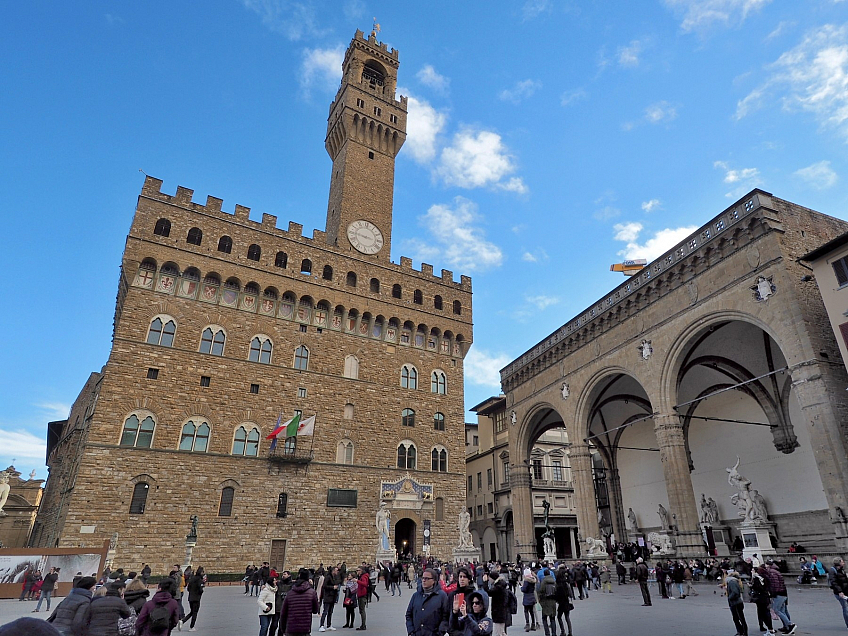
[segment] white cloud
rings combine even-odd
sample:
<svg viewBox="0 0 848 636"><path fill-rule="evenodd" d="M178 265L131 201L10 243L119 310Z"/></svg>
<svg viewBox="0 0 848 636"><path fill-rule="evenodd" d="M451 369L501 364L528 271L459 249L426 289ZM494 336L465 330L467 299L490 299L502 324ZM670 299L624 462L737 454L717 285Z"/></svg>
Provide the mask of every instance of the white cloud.
<svg viewBox="0 0 848 636"><path fill-rule="evenodd" d="M242 4L248 9L256 13L261 19L264 26L272 31L284 34L289 40L298 41L304 38L313 38L323 35L327 31L318 27L314 7L309 4L287 0L242 0Z"/></svg>
<svg viewBox="0 0 848 636"><path fill-rule="evenodd" d="M811 113L823 126L836 129L848 140L848 26L824 25L805 34L801 43L784 53L773 63L766 67L770 75L763 84L757 87L738 103L735 117L737 121L777 97L786 111L801 110Z"/></svg>
<svg viewBox="0 0 848 636"><path fill-rule="evenodd" d="M646 212L649 213L657 209L661 209L662 205L661 200L654 198L641 204L641 209Z"/></svg>
<svg viewBox="0 0 848 636"><path fill-rule="evenodd" d="M515 171L516 167L512 157L503 143L500 135L490 131L475 131L471 129L464 129L455 135L450 146L444 148L441 153L439 164L435 172L446 184L463 188L473 188L491 186L506 190L522 193L528 191L520 178L512 178L502 184L502 180Z"/></svg>
<svg viewBox="0 0 848 636"><path fill-rule="evenodd" d="M551 8L551 0L526 0L522 9L523 20L525 21L533 19L537 17Z"/></svg>
<svg viewBox="0 0 848 636"><path fill-rule="evenodd" d="M53 402L43 403L34 405L38 408L46 412L46 416L52 421L57 420L63 420L68 417L71 409L71 405L63 403Z"/></svg>
<svg viewBox="0 0 848 636"><path fill-rule="evenodd" d="M106 21L109 26L118 26L124 24L125 20L119 16L114 14L108 13L105 16Z"/></svg>
<svg viewBox="0 0 848 636"><path fill-rule="evenodd" d="M630 222L628 223L622 223L616 224L612 227L616 233L614 237L615 240L628 242L635 241L638 237L643 228L643 225L637 222Z"/></svg>
<svg viewBox="0 0 848 636"><path fill-rule="evenodd" d="M557 297L542 295L535 296L525 296L525 300L529 303L537 307L540 311L545 309L548 307L559 303L560 299Z"/></svg>
<svg viewBox="0 0 848 636"><path fill-rule="evenodd" d="M343 10L346 18L350 21L356 21L360 18L365 15L365 3L361 0L345 0L343 6Z"/></svg>
<svg viewBox="0 0 848 636"><path fill-rule="evenodd" d="M436 71L432 65L427 64L415 75L421 83L441 93L446 92L450 84L450 80Z"/></svg>
<svg viewBox="0 0 848 636"><path fill-rule="evenodd" d="M629 45L620 47L618 49L618 62L621 67L635 67L639 65L643 45L641 41L637 40L632 40Z"/></svg>
<svg viewBox="0 0 848 636"><path fill-rule="evenodd" d="M498 246L486 240L484 231L479 227L480 216L475 203L463 197L457 196L453 202L453 206L437 204L431 206L420 221L432 233L432 240L426 243L415 240L410 242L410 246L422 260L442 258L451 266L462 272L481 271L501 266L503 258L502 251Z"/></svg>
<svg viewBox="0 0 848 636"><path fill-rule="evenodd" d="M717 23L727 26L736 26L740 24L747 18L748 14L761 8L768 4L772 0L665 0L665 4L677 14L683 18L681 25L682 31L687 32L706 29Z"/></svg>
<svg viewBox="0 0 848 636"><path fill-rule="evenodd" d="M4 457L14 458L17 460L40 460L39 466L43 465L46 453L46 441L24 430L12 430L0 428L0 451ZM62 418L67 417L67 411Z"/></svg>
<svg viewBox="0 0 848 636"><path fill-rule="evenodd" d="M838 180L838 176L830 166L830 161L823 160L801 169L797 170L794 174L804 180L812 187L819 190L826 189L835 185Z"/></svg>
<svg viewBox="0 0 848 636"><path fill-rule="evenodd" d="M582 88L577 88L563 93L560 98L560 104L563 106L568 106L585 99L588 97L588 93Z"/></svg>
<svg viewBox="0 0 848 636"><path fill-rule="evenodd" d="M340 45L331 49L304 49L299 81L303 94L308 95L314 85L326 90L337 90L342 74L341 68L345 50L344 46Z"/></svg>
<svg viewBox="0 0 848 636"><path fill-rule="evenodd" d="M447 123L447 114L434 108L430 103L423 99L411 96L406 89L398 88L398 93L407 96L408 100L407 133L407 139L404 145L405 151L409 153L416 162L423 164L431 162L436 157L438 137Z"/></svg>
<svg viewBox="0 0 848 636"><path fill-rule="evenodd" d="M602 208L598 209L593 215L594 219L601 221L606 221L618 217L621 213L619 209L611 205L607 205Z"/></svg>
<svg viewBox="0 0 848 636"><path fill-rule="evenodd" d="M500 370L509 364L512 360L511 356L500 353L491 354L474 345L470 350L463 362L464 375L465 381L476 385L490 387L499 391L501 387L500 380Z"/></svg>
<svg viewBox="0 0 848 636"><path fill-rule="evenodd" d="M677 117L677 108L665 101L660 101L648 106L645 110L645 120L653 124L657 124L666 121L671 121Z"/></svg>
<svg viewBox="0 0 848 636"><path fill-rule="evenodd" d="M775 29L766 36L765 40L767 41L778 37L784 33L787 29L793 27L796 23L793 21L781 21L775 28Z"/></svg>
<svg viewBox="0 0 848 636"><path fill-rule="evenodd" d="M539 248L535 253L530 251L525 251L522 255L522 260L526 262L530 262L534 263L538 262L542 260L548 260L548 256L547 252L543 248Z"/></svg>
<svg viewBox="0 0 848 636"><path fill-rule="evenodd" d="M642 229L641 224L634 223L618 224L613 229L617 231L614 239L627 242L626 247L617 253L626 260L639 259L645 259L650 262L658 257L684 239L698 228L698 226L691 226L676 228L667 228L659 231L642 244L637 243L638 236Z"/></svg>
<svg viewBox="0 0 848 636"><path fill-rule="evenodd" d="M730 184L742 181L756 179L760 173L757 168L731 169L727 163L723 161L714 161L714 167L725 171L724 182Z"/></svg>
<svg viewBox="0 0 848 636"><path fill-rule="evenodd" d="M542 85L540 81L529 79L517 82L511 89L505 89L500 92L499 97L502 101L509 101L516 104L532 96Z"/></svg>

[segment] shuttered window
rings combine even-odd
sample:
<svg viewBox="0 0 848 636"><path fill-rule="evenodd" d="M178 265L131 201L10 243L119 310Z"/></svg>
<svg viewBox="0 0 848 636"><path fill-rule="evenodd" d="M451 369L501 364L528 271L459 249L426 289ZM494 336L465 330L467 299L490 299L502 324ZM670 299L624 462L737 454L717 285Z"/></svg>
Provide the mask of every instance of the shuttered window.
<svg viewBox="0 0 848 636"><path fill-rule="evenodd" d="M832 263L832 266L839 285L842 286L848 284L848 255Z"/></svg>
<svg viewBox="0 0 848 636"><path fill-rule="evenodd" d="M225 487L222 491L219 509L218 516L225 517L231 516L234 497L234 488L230 487Z"/></svg>
<svg viewBox="0 0 848 636"><path fill-rule="evenodd" d="M133 492L130 508L130 514L143 514L145 510L147 497L149 490L149 485L145 482L140 482L135 485Z"/></svg>

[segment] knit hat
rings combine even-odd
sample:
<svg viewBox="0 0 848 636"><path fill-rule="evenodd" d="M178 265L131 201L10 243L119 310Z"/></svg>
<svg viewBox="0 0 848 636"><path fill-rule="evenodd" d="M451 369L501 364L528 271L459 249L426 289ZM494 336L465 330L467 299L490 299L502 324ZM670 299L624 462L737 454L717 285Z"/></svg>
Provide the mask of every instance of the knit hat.
<svg viewBox="0 0 848 636"><path fill-rule="evenodd" d="M97 584L97 580L95 577L87 576L88 577L83 577L78 580L75 586L75 588L89 589Z"/></svg>
<svg viewBox="0 0 848 636"><path fill-rule="evenodd" d="M0 636L60 636L60 632L49 623L44 620L28 617L23 617L4 625L0 626Z"/></svg>
<svg viewBox="0 0 848 636"><path fill-rule="evenodd" d="M310 578L310 573L308 569L304 568L300 568L299 572L298 573L298 580L309 580Z"/></svg>

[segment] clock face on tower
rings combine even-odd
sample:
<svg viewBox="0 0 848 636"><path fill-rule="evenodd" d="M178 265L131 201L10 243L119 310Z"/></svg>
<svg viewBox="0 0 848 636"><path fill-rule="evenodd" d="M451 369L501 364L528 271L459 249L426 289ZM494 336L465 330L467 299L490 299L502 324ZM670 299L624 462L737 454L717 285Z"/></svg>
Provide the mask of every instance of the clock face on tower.
<svg viewBox="0 0 848 636"><path fill-rule="evenodd" d="M351 244L355 249L364 254L375 254L381 250L384 242L383 237L379 229L373 224L364 220L356 220L348 226L347 233L348 238Z"/></svg>

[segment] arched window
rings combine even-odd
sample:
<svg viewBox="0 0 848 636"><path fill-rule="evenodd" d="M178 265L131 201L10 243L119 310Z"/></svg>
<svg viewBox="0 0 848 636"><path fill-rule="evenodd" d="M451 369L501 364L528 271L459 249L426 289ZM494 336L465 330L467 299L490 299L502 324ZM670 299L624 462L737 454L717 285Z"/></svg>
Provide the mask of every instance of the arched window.
<svg viewBox="0 0 848 636"><path fill-rule="evenodd" d="M433 447L431 454L431 470L435 472L447 472L447 450L443 447Z"/></svg>
<svg viewBox="0 0 848 636"><path fill-rule="evenodd" d="M402 425L409 427L414 427L415 423L415 411L411 409L407 408L402 410Z"/></svg>
<svg viewBox="0 0 848 636"><path fill-rule="evenodd" d="M348 439L343 439L338 444L336 462L340 464L353 465L354 449L354 445L352 441Z"/></svg>
<svg viewBox="0 0 848 636"><path fill-rule="evenodd" d="M417 376L418 378L417 369L411 365L405 365L402 367L401 378L401 388L417 389Z"/></svg>
<svg viewBox="0 0 848 636"><path fill-rule="evenodd" d="M256 244L251 244L248 249L247 258L253 261L259 261L261 256L261 247Z"/></svg>
<svg viewBox="0 0 848 636"><path fill-rule="evenodd" d="M442 310L443 308L443 300L441 296L437 294L434 298L434 308L437 310Z"/></svg>
<svg viewBox="0 0 848 636"><path fill-rule="evenodd" d="M175 321L169 316L158 316L150 323L147 339L147 343L168 347L172 347L176 328Z"/></svg>
<svg viewBox="0 0 848 636"><path fill-rule="evenodd" d="M170 233L171 227L170 221L166 218L160 218L156 223L154 229L154 234L159 236L168 237Z"/></svg>
<svg viewBox="0 0 848 636"><path fill-rule="evenodd" d="M399 284L395 284L392 288L392 297L397 299L401 299L402 297L402 290L400 285Z"/></svg>
<svg viewBox="0 0 848 636"><path fill-rule="evenodd" d="M301 265L300 269L300 273L304 275L311 275L312 271L312 263L310 259L303 259Z"/></svg>
<svg viewBox="0 0 848 636"><path fill-rule="evenodd" d="M332 280L333 278L333 270L331 266L329 265L325 265L323 269L322 276L323 280Z"/></svg>
<svg viewBox="0 0 848 636"><path fill-rule="evenodd" d="M446 377L444 373L440 371L434 371L431 375L431 392L439 394L446 394Z"/></svg>
<svg viewBox="0 0 848 636"><path fill-rule="evenodd" d="M120 446L125 446L141 448L150 448L155 427L155 419L150 415L146 416L141 422L136 414L131 414L125 421L120 442Z"/></svg>
<svg viewBox="0 0 848 636"><path fill-rule="evenodd" d="M345 359L343 376L347 378L354 379L358 379L359 373L359 361L357 357L353 355L348 355Z"/></svg>
<svg viewBox="0 0 848 636"><path fill-rule="evenodd" d="M458 299L453 302L453 313L457 315L461 315L462 311L461 303Z"/></svg>
<svg viewBox="0 0 848 636"><path fill-rule="evenodd" d="M351 271L349 271L346 276L346 285L350 287L356 287L357 283L357 277L355 273Z"/></svg>
<svg viewBox="0 0 848 636"><path fill-rule="evenodd" d="M203 330L200 348L200 352L219 356L223 356L226 335L222 327L210 326Z"/></svg>
<svg viewBox="0 0 848 636"><path fill-rule="evenodd" d="M258 456L258 451L260 436L258 429L254 427L248 431L245 426L241 426L235 431L232 452L233 455L250 456Z"/></svg>
<svg viewBox="0 0 848 636"><path fill-rule="evenodd" d="M287 268L287 253L283 251L279 251L276 255L275 260L275 266L279 268Z"/></svg>
<svg viewBox="0 0 848 636"><path fill-rule="evenodd" d="M134 487L129 512L131 514L143 514L146 507L146 502L149 490L149 484L146 482L137 482Z"/></svg>
<svg viewBox="0 0 848 636"><path fill-rule="evenodd" d="M435 521L444 521L444 499L438 496L435 500Z"/></svg>
<svg viewBox="0 0 848 636"><path fill-rule="evenodd" d="M443 414L439 412L436 412L433 419L434 423L434 430L441 431L445 431L445 418Z"/></svg>
<svg viewBox="0 0 848 636"><path fill-rule="evenodd" d="M296 349L295 353L294 364L294 368L300 370L308 370L309 352L306 346L302 345Z"/></svg>
<svg viewBox="0 0 848 636"><path fill-rule="evenodd" d="M232 249L232 240L229 236L223 235L219 240L217 250L224 253L230 254Z"/></svg>
<svg viewBox="0 0 848 636"><path fill-rule="evenodd" d="M283 518L287 516L287 493L280 493L278 496L278 502L276 514L276 517Z"/></svg>
<svg viewBox="0 0 848 636"><path fill-rule="evenodd" d="M414 289L413 300L414 304L422 305L423 303L423 294L421 290L417 289L415 291Z"/></svg>
<svg viewBox="0 0 848 636"><path fill-rule="evenodd" d="M354 419L354 405L351 403L346 403L344 409L343 415L345 419L350 420Z"/></svg>
<svg viewBox="0 0 848 636"><path fill-rule="evenodd" d="M413 442L407 440L402 442L398 445L397 460L397 467L403 469L416 469L416 448Z"/></svg>
<svg viewBox="0 0 848 636"><path fill-rule="evenodd" d="M244 288L244 293L258 296L260 291L258 283L253 282L249 282Z"/></svg>
<svg viewBox="0 0 848 636"><path fill-rule="evenodd" d="M370 281L370 291L373 293L379 293L380 289L380 281L376 278L372 278Z"/></svg>
<svg viewBox="0 0 848 636"><path fill-rule="evenodd" d="M206 452L211 430L208 423L202 419L187 421L183 427L178 450L198 452Z"/></svg>
<svg viewBox="0 0 848 636"><path fill-rule="evenodd" d="M196 227L192 227L188 232L186 242L193 245L200 246L202 241L202 233L201 229Z"/></svg>
<svg viewBox="0 0 848 636"><path fill-rule="evenodd" d="M234 488L229 486L222 489L222 490L218 514L219 517L229 517L232 513L232 507L234 499Z"/></svg>
<svg viewBox="0 0 848 636"><path fill-rule="evenodd" d="M270 364L272 351L272 343L269 337L260 335L253 338L250 345L249 360L255 362L259 362L265 364Z"/></svg>

